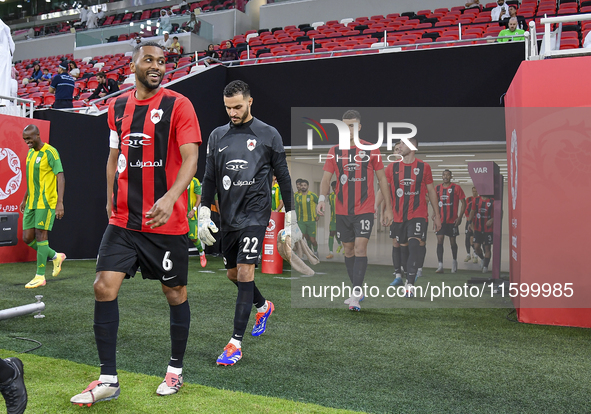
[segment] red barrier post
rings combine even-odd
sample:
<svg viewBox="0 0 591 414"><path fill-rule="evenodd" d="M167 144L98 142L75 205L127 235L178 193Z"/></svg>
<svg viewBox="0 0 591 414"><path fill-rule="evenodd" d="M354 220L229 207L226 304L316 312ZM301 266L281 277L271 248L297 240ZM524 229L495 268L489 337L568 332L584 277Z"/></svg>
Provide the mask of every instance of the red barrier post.
<svg viewBox="0 0 591 414"><path fill-rule="evenodd" d="M265 235L263 243L262 266L261 271L265 274L283 274L283 260L277 249L277 244L278 234L284 227L285 213L279 212L272 212L271 216Z"/></svg>

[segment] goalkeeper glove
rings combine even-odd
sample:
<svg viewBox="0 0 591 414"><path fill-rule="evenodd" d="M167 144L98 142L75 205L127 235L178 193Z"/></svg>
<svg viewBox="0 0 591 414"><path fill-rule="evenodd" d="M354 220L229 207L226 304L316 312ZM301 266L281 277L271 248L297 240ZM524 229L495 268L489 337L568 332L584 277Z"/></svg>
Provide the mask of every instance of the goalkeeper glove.
<svg viewBox="0 0 591 414"><path fill-rule="evenodd" d="M285 214L285 220L284 229L279 232L279 236L282 243L285 243L286 237L289 236L291 237L291 242L292 246L296 243L302 239L302 234L297 222L295 211L291 210Z"/></svg>
<svg viewBox="0 0 591 414"><path fill-rule="evenodd" d="M213 233L217 233L218 229L214 222L211 219L211 210L207 207L203 206L199 208L198 227L198 235L199 239L207 245L210 246L214 244L216 240L213 236Z"/></svg>

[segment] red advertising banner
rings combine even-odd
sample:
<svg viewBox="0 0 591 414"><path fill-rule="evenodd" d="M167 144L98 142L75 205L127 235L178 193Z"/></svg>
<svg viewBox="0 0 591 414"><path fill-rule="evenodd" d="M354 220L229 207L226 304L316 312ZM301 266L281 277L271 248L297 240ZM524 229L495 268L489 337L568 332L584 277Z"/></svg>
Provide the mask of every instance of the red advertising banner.
<svg viewBox="0 0 591 414"><path fill-rule="evenodd" d="M50 122L40 120L4 115L0 115L0 169L0 213L17 212L26 192L26 156L29 149L22 138L22 131L28 124L35 124L40 129L42 142L48 142L49 138ZM14 246L8 246L0 247L0 263L6 263L32 261L36 260L36 252L25 244L22 240L22 216L19 212L18 229L18 244Z"/></svg>
<svg viewBox="0 0 591 414"><path fill-rule="evenodd" d="M283 274L283 260L277 249L277 240L278 234L284 227L285 213L279 212L272 212L268 227L267 227L263 243L262 265L261 269L262 273L269 274Z"/></svg>
<svg viewBox="0 0 591 414"><path fill-rule="evenodd" d="M591 310L588 305L591 294L591 280L588 276L587 254L588 226L585 219L591 200L591 87L586 74L591 61L591 57L568 58L523 62L508 91L505 101L509 191L510 267L511 282L516 287L514 301L519 321L538 324L591 327Z"/></svg>

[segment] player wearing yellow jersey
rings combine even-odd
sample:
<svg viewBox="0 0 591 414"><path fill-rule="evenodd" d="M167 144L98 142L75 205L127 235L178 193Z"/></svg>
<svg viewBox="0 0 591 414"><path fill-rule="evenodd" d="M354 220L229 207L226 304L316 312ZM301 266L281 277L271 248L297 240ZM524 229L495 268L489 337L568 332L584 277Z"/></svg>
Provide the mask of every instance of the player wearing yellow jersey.
<svg viewBox="0 0 591 414"><path fill-rule="evenodd" d="M272 197L271 196L272 202L272 211L275 212L279 212L283 209L284 203L281 194L279 184L278 184L275 176L273 176Z"/></svg>
<svg viewBox="0 0 591 414"><path fill-rule="evenodd" d="M190 229L188 235L189 238L198 250L200 257L200 263L202 267L206 267L207 261L203 247L198 236L198 217L197 212L201 199L202 188L198 179L194 177L187 188L188 196L187 215Z"/></svg>
<svg viewBox="0 0 591 414"><path fill-rule="evenodd" d="M318 202L318 196L314 193L308 191L309 183L306 179L302 179L299 186L300 192L294 195L295 207L297 217L298 225L304 237L308 244L313 250L315 255L318 257L318 245L316 239L316 224L318 217L316 214L316 206Z"/></svg>
<svg viewBox="0 0 591 414"><path fill-rule="evenodd" d="M335 198L336 196L335 191L336 185L336 181L332 181L331 186L333 191L331 193L328 198L330 204L331 218L329 229L329 238L328 242L329 246L329 254L325 257L328 259L332 259L334 256L333 252L334 242L333 238L337 239L338 246L337 253L340 253L342 246L340 239L337 234L336 227L336 214L335 207L336 209Z"/></svg>
<svg viewBox="0 0 591 414"><path fill-rule="evenodd" d="M60 273L62 263L67 256L63 253L57 253L49 247L48 234L51 230L55 218L60 219L64 216L63 198L65 187L65 179L59 154L55 148L41 141L39 128L31 123L23 131L23 138L29 149L26 160L27 190L19 209L23 215L23 241L37 251L37 269L35 277L24 287L33 288L46 285L45 274L45 268L48 257L52 259L54 268L51 275L56 276Z"/></svg>

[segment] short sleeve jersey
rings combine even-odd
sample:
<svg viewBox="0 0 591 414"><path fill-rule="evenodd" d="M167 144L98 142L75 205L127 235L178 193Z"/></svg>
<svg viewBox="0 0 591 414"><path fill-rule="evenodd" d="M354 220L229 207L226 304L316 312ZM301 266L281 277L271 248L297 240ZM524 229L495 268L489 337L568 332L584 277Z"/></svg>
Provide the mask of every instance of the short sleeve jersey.
<svg viewBox="0 0 591 414"><path fill-rule="evenodd" d="M295 204L295 208L298 222L312 222L316 220L316 206L318 202L318 197L315 193L308 191L305 195L301 193L296 194L294 198Z"/></svg>
<svg viewBox="0 0 591 414"><path fill-rule="evenodd" d="M58 195L57 192L57 184L56 175L64 171L63 170L58 151L46 142L38 152L33 149L28 150L26 161L27 181L28 197L26 207L31 210L36 209L56 209Z"/></svg>
<svg viewBox="0 0 591 414"><path fill-rule="evenodd" d="M229 123L215 129L210 135L208 143L206 170L203 182L204 188L211 182L217 190L221 221L221 230L226 231L236 231L251 226L268 226L272 207L271 192L273 176L289 178L282 138L276 129L254 117L248 122L238 126ZM284 190L280 181L279 186Z"/></svg>
<svg viewBox="0 0 591 414"><path fill-rule="evenodd" d="M54 76L51 82L51 87L55 88L55 100L69 100L73 99L73 93L75 85L75 79L67 73L62 73Z"/></svg>
<svg viewBox="0 0 591 414"><path fill-rule="evenodd" d="M145 100L137 100L133 90L111 101L108 112L108 123L111 130L111 148L116 148L119 152L113 190L113 208L109 223L127 229L151 233L178 235L187 233L189 229L186 216L187 192L183 193L175 203L171 216L165 225L152 229L145 223L150 220L144 217L157 200L161 198L174 184L182 163L180 146L190 143L201 144L201 135L196 114L190 101L183 95L161 87L155 96Z"/></svg>
<svg viewBox="0 0 591 414"><path fill-rule="evenodd" d="M482 232L489 233L493 232L493 226L487 226L486 223L493 217L494 201L492 198L486 199L486 200L480 196L473 198L471 209L475 210L475 214L473 220L473 225L474 231L478 232Z"/></svg>
<svg viewBox="0 0 591 414"><path fill-rule="evenodd" d="M201 185L199 181L196 177L193 177L187 189L188 202L187 205L187 213L196 206L197 200L197 196L201 196ZM197 220L197 214L188 220Z"/></svg>
<svg viewBox="0 0 591 414"><path fill-rule="evenodd" d="M445 187L441 184L436 186L436 192L437 194L441 220L443 224L447 223L454 224L458 216L458 212L460 204L460 200L465 199L465 195L461 187L454 183L450 183L449 187Z"/></svg>
<svg viewBox="0 0 591 414"><path fill-rule="evenodd" d="M327 172L335 174L337 178L336 195L336 215L357 215L375 212L374 172L384 168L379 149L368 151L353 147L349 150L342 150L335 146L330 149L323 168ZM368 141L360 140L363 145L372 145Z"/></svg>
<svg viewBox="0 0 591 414"><path fill-rule="evenodd" d="M416 157L412 164L406 164L402 162L394 162L387 166L385 174L390 187L392 201L394 222L401 223L416 218L428 218L428 210L425 196L427 192L426 186L433 183L433 181L430 165L417 158Z"/></svg>
<svg viewBox="0 0 591 414"><path fill-rule="evenodd" d="M277 210L278 207L282 198L279 185L278 183L275 183L272 188L272 209L273 211Z"/></svg>
<svg viewBox="0 0 591 414"><path fill-rule="evenodd" d="M473 196L471 196L466 198L466 207L464 215L467 219L469 217L472 205Z"/></svg>

